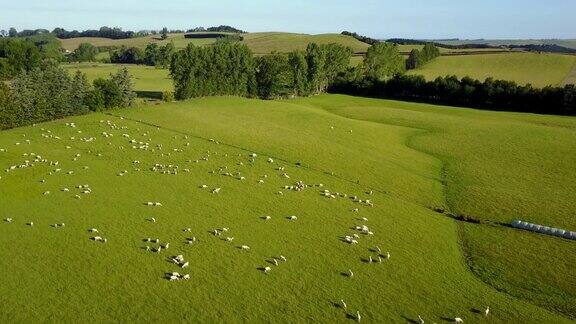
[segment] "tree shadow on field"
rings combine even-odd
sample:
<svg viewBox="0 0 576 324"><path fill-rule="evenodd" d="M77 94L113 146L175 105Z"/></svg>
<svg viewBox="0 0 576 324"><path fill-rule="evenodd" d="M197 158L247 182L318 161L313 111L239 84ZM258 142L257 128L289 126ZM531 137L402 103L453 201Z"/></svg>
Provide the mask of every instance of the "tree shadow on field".
<svg viewBox="0 0 576 324"><path fill-rule="evenodd" d="M407 321L408 323L417 324L418 324L418 321L417 321L406 316L402 315L401 317Z"/></svg>

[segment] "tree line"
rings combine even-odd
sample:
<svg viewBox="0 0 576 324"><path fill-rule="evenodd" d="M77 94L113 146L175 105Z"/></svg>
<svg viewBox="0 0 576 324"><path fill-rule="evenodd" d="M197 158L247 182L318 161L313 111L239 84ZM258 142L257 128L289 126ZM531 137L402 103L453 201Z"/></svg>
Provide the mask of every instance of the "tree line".
<svg viewBox="0 0 576 324"><path fill-rule="evenodd" d="M432 81L426 81L423 76L397 74L390 78L377 80L372 79L350 80L334 85L330 90L335 93L339 93L382 98L388 98L474 108L480 109L562 115L576 115L576 88L573 84L562 87L554 87L534 88L530 85L519 85L512 81L496 80L488 77L484 82L466 77L459 79L455 76L439 77Z"/></svg>
<svg viewBox="0 0 576 324"><path fill-rule="evenodd" d="M60 42L53 36L49 34L45 34L21 38L0 38L0 80L10 79L23 70L28 71L39 66L42 61L48 59L56 61L63 61L63 55L60 46Z"/></svg>
<svg viewBox="0 0 576 324"><path fill-rule="evenodd" d="M170 71L175 87L175 97L179 100L196 97L220 95L232 95L268 99L297 96L304 96L322 93L339 77L343 77L348 71L352 52L350 48L335 44L318 45L313 43L308 45L306 51L294 51L287 54L273 53L256 58L246 45L229 42L223 42L209 47L199 47L189 44L186 48L175 53L170 64Z"/></svg>
<svg viewBox="0 0 576 324"><path fill-rule="evenodd" d="M91 87L83 73L77 71L75 75L71 76L55 62L50 60L44 60L37 66L27 70L23 70L14 78L8 82L0 82L0 129L7 129L61 118L69 116L85 114L92 111L100 111L117 107L127 107L133 104L135 97L131 77L126 69L122 69L107 79L96 79Z"/></svg>

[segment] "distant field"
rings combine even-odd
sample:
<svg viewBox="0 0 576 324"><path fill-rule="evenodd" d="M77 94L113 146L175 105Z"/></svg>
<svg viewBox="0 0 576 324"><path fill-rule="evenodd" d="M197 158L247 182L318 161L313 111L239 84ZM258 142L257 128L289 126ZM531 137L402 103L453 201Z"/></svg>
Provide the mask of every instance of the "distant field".
<svg viewBox="0 0 576 324"><path fill-rule="evenodd" d="M424 75L427 79L432 80L439 76L454 75L461 77L468 76L477 79L483 80L489 77L514 81L520 84L531 84L537 87L541 87L549 85L561 85L576 63L576 56L572 56L553 54L519 53L506 53L504 54L497 54L453 56L443 56L436 59L421 68L408 72L411 74L417 74Z"/></svg>
<svg viewBox="0 0 576 324"><path fill-rule="evenodd" d="M439 47L440 52L443 53L455 53L476 52L486 52L503 51L500 49L481 48L461 49L450 49ZM408 53L415 49L421 50L424 46L422 45L398 45L399 47L399 51L403 53Z"/></svg>
<svg viewBox="0 0 576 324"><path fill-rule="evenodd" d="M214 43L216 39L190 39L184 38L184 34L169 34L169 38L166 40L161 40L159 35L153 35L142 37L126 39L120 39L116 40L105 38L85 37L66 39L61 40L63 48L72 51L78 47L82 43L89 43L98 46L116 46L139 47L144 48L150 43L155 43L159 45L164 45L170 42L174 43L175 47L180 48L184 48L190 43L201 46Z"/></svg>
<svg viewBox="0 0 576 324"><path fill-rule="evenodd" d="M93 64L88 63L84 64L74 64L64 65L63 67L71 73L74 73L77 69L86 74L86 75L90 83L97 78L107 78L112 73L116 73L120 68L125 67L127 68L134 79L135 91L149 91L153 92L164 91L173 91L172 79L170 78L168 70L141 65L98 64Z"/></svg>
<svg viewBox="0 0 576 324"><path fill-rule="evenodd" d="M259 54L270 53L274 51L281 52L289 52L295 50L304 50L309 43L325 44L332 43L337 43L342 45L351 47L355 53L362 53L367 51L369 45L357 40L352 37L338 34L326 34L314 35L272 32L267 32L265 33L251 33L244 35L244 41L251 49L255 53Z"/></svg>
<svg viewBox="0 0 576 324"><path fill-rule="evenodd" d="M530 39L520 40L514 39L516 40L467 40L445 41L437 41L437 42L451 45L472 44L485 44L497 46L506 45L528 45L532 44L537 45L550 45L555 44L569 48L576 49L576 39L548 40L536 40Z"/></svg>
<svg viewBox="0 0 576 324"><path fill-rule="evenodd" d="M288 52L298 49L305 49L308 44L314 42L320 44L336 43L351 47L355 52L360 53L366 52L369 45L359 41L351 37L338 34L325 34L317 35L299 34L275 32L268 32L266 33L255 33L243 34L244 39L244 43L248 45L255 54L267 54L274 51L281 52ZM82 43L87 42L97 46L131 46L144 48L148 43L155 43L162 45L172 41L177 48L184 48L190 43L201 46L213 44L217 39L190 39L184 38L184 34L170 34L168 40L160 40L158 35L154 35L143 37L128 39L115 40L104 38L79 38L65 39L61 40L63 48L70 50L74 50Z"/></svg>

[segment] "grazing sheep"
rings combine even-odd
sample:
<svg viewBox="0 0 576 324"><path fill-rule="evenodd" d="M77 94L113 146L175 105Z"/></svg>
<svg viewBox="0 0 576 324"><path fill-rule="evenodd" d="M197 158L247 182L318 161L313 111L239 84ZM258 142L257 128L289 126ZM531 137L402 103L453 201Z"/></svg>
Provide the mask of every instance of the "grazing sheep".
<svg viewBox="0 0 576 324"><path fill-rule="evenodd" d="M418 316L419 322L420 324L424 324L425 322L419 314Z"/></svg>
<svg viewBox="0 0 576 324"><path fill-rule="evenodd" d="M350 268L348 271L348 277L353 277L354 275L354 274Z"/></svg>
<svg viewBox="0 0 576 324"><path fill-rule="evenodd" d="M357 323L358 322L362 321L361 320L361 316L359 311L357 311L356 316Z"/></svg>
<svg viewBox="0 0 576 324"><path fill-rule="evenodd" d="M271 216L265 216L264 219L266 220L270 220L271 218Z"/></svg>
<svg viewBox="0 0 576 324"><path fill-rule="evenodd" d="M386 252L386 259L390 259L390 252Z"/></svg>
<svg viewBox="0 0 576 324"><path fill-rule="evenodd" d="M98 233L98 230L95 228L91 228L87 231L93 233Z"/></svg>
<svg viewBox="0 0 576 324"><path fill-rule="evenodd" d="M156 220L153 216L151 219L151 222L156 223Z"/></svg>
<svg viewBox="0 0 576 324"><path fill-rule="evenodd" d="M172 281L177 281L180 279L178 278L180 277L176 276L171 275L169 280Z"/></svg>
<svg viewBox="0 0 576 324"><path fill-rule="evenodd" d="M285 262L287 261L286 257L285 257L282 255L280 255L280 259Z"/></svg>
<svg viewBox="0 0 576 324"><path fill-rule="evenodd" d="M363 221L367 221L369 220L365 217L363 217L362 219Z"/></svg>
<svg viewBox="0 0 576 324"><path fill-rule="evenodd" d="M181 267L181 268L185 268L189 266L189 262L186 262L182 264Z"/></svg>
<svg viewBox="0 0 576 324"><path fill-rule="evenodd" d="M214 194L218 194L220 192L221 188L216 188L211 192Z"/></svg>
<svg viewBox="0 0 576 324"><path fill-rule="evenodd" d="M160 241L157 237L154 241L154 243L159 243Z"/></svg>
<svg viewBox="0 0 576 324"><path fill-rule="evenodd" d="M271 268L267 266L267 267L264 268L264 273L267 273L271 271Z"/></svg>
<svg viewBox="0 0 576 324"><path fill-rule="evenodd" d="M242 245L241 248L243 250L250 250L250 247L246 245Z"/></svg>
<svg viewBox="0 0 576 324"><path fill-rule="evenodd" d="M182 279L187 280L191 279L190 278L190 275L188 274L186 274L182 276Z"/></svg>
<svg viewBox="0 0 576 324"><path fill-rule="evenodd" d="M462 318L458 317L457 316L454 320L455 323L460 323L460 324L464 322Z"/></svg>
<svg viewBox="0 0 576 324"><path fill-rule="evenodd" d="M368 262L370 263L374 263L373 262L372 256L369 256Z"/></svg>
<svg viewBox="0 0 576 324"><path fill-rule="evenodd" d="M14 220L11 218L7 218L6 217L5 222L11 222Z"/></svg>
<svg viewBox="0 0 576 324"><path fill-rule="evenodd" d="M277 259L274 258L273 261L274 265L277 266L278 266L278 262Z"/></svg>
<svg viewBox="0 0 576 324"><path fill-rule="evenodd" d="M291 216L288 218L291 220L297 220L297 216L293 216L295 215Z"/></svg>
<svg viewBox="0 0 576 324"><path fill-rule="evenodd" d="M381 250L379 246L375 246L375 250L378 252L381 252Z"/></svg>
<svg viewBox="0 0 576 324"><path fill-rule="evenodd" d="M488 305L485 310L485 312L484 312L486 317L489 315L490 309Z"/></svg>
<svg viewBox="0 0 576 324"><path fill-rule="evenodd" d="M347 307L347 306L343 299L342 300L341 298L340 303L341 308L346 309Z"/></svg>
<svg viewBox="0 0 576 324"><path fill-rule="evenodd" d="M223 232L226 232L230 229L225 227L223 228L222 229Z"/></svg>
<svg viewBox="0 0 576 324"><path fill-rule="evenodd" d="M232 242L234 239L234 237L228 237L225 239L229 242Z"/></svg>

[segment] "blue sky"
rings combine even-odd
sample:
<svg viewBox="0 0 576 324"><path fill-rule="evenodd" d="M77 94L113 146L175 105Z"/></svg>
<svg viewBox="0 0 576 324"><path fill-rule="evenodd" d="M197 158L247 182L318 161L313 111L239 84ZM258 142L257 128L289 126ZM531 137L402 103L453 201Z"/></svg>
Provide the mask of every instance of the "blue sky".
<svg viewBox="0 0 576 324"><path fill-rule="evenodd" d="M268 0L241 1L237 0L202 1L180 0L94 0L88 1L56 0L36 0L16 1L0 0L0 30L13 26L20 30L26 29L62 27L68 29L94 29L103 25L121 27L126 30L159 29L164 26L174 29L225 24L235 26L248 31L283 31L311 33L339 32L343 30L349 30L374 37L439 38L576 38L576 0L370 0L290 0L286 1Z"/></svg>

